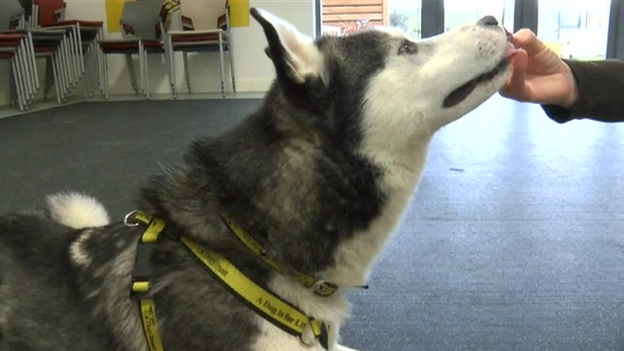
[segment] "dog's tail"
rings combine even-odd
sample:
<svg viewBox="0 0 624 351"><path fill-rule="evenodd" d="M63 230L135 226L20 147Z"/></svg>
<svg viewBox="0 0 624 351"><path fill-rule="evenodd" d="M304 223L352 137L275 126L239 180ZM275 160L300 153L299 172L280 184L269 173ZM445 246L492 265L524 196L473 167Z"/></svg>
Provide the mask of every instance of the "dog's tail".
<svg viewBox="0 0 624 351"><path fill-rule="evenodd" d="M69 227L76 229L104 226L110 222L108 213L103 205L94 198L83 194L72 192L65 192L47 196L47 211L51 219Z"/></svg>

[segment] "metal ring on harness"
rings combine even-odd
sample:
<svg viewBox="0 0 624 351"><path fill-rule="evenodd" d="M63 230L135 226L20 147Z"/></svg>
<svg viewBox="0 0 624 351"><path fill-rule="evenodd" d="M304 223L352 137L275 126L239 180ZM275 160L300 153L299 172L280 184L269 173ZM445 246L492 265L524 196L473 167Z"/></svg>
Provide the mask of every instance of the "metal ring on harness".
<svg viewBox="0 0 624 351"><path fill-rule="evenodd" d="M306 348L310 348L316 345L318 341L318 338L314 336L314 333L309 323L308 323L301 334L297 336L298 341L299 339L300 344ZM311 334L313 339L312 340L312 341L307 342L303 340L303 336L304 336L306 330L309 330L309 334Z"/></svg>
<svg viewBox="0 0 624 351"><path fill-rule="evenodd" d="M135 217L134 216L137 214L138 210L134 210L130 212L124 217L124 218L123 222L125 226L130 227L135 227L139 226L139 223L137 222L130 222L130 219Z"/></svg>

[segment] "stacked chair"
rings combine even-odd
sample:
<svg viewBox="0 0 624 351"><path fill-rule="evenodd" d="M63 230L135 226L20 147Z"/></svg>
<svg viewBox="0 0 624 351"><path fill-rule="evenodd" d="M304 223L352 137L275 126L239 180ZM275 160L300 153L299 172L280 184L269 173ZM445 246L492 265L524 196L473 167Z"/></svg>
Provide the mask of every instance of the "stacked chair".
<svg viewBox="0 0 624 351"><path fill-rule="evenodd" d="M98 40L99 45L104 55L117 54L121 54L125 55L128 69L132 86L136 93L144 95L147 100L150 97L148 71L148 65L147 54L160 54L164 53L163 46L161 40L157 37L160 30L160 15L163 5L161 1L149 0L138 0L140 1L126 2L124 5L120 22L122 30L122 38L118 39L106 39ZM101 69L103 73L102 82L106 99L109 99L108 90L108 67L106 59L103 59ZM138 55L140 74L139 84L137 84L132 55L134 54Z"/></svg>
<svg viewBox="0 0 624 351"><path fill-rule="evenodd" d="M28 55L25 48L25 40L26 36L22 34L0 34L0 60L9 60L11 68L11 102L18 105L20 111L27 109L29 104L32 99L33 92L28 69L30 67L27 59Z"/></svg>
<svg viewBox="0 0 624 351"><path fill-rule="evenodd" d="M61 61L56 54L62 53L59 49L63 33L52 30L48 31L32 29L23 9L19 2L15 1L8 1L3 5L3 9L0 13L0 40L5 48L2 58L11 60L11 101L21 111L27 110L36 97L40 86L36 62L37 58L46 58L50 73L46 78L46 97L52 84L57 84L61 80L57 74ZM16 43L15 52L10 52L6 47ZM21 38L18 44L12 38Z"/></svg>
<svg viewBox="0 0 624 351"><path fill-rule="evenodd" d="M217 28L210 30L195 30L193 23L192 18L182 15L179 7L171 6L164 6L163 16L163 20L161 21L165 54L168 58L167 60L171 86L173 97L177 98L178 94L176 84L175 52L183 52L183 58L185 77L188 92L191 93L191 85L188 58L188 53L193 52L219 52L221 88L222 97L226 97L225 88L225 60L224 55L227 51L229 58L229 66L231 75L233 92L236 92L235 75L233 57L230 44L231 33L230 35L229 2L225 1L224 13L217 20ZM166 16L170 17L171 21L166 21ZM172 1L173 0L165 0L165 4ZM167 7L173 9L168 11Z"/></svg>
<svg viewBox="0 0 624 351"><path fill-rule="evenodd" d="M0 11L0 59L11 60L11 101L21 111L27 110L36 97L40 86L36 60L45 58L46 62L43 97L47 98L54 86L58 103L65 102L86 71L87 89L92 93L99 84L98 61L101 61L101 54L94 40L102 34L103 23L77 20L63 21L65 2L56 0L5 0Z"/></svg>
<svg viewBox="0 0 624 351"><path fill-rule="evenodd" d="M20 111L26 110L34 98L38 88L36 73L32 58L32 47L29 43L27 34L10 31L11 28L23 25L25 21L21 5L17 1L4 3L0 15L0 60L8 61L10 66L10 84L11 88L10 97L11 103L17 105Z"/></svg>
<svg viewBox="0 0 624 351"><path fill-rule="evenodd" d="M183 53L184 70L187 89L191 94L191 83L187 53L208 52L219 52L221 92L225 98L225 56L227 51L233 91L236 92L234 66L230 43L229 5L226 0L223 14L217 18L217 29L195 30L192 19L182 15L179 0L135 0L125 2L121 20L122 39L104 39L103 22L74 19L65 19L65 0L3 0L0 12L0 60L10 62L10 101L21 111L27 110L40 93L46 100L53 89L59 104L67 101L80 83L89 98L98 93L108 98L108 72L107 55L114 54L125 55L131 83L136 93L144 95L147 100L150 96L147 55L158 54L164 58L173 97L177 99L175 52ZM40 84L37 59L45 59L44 83ZM138 82L135 74L133 56L138 56L139 76Z"/></svg>
<svg viewBox="0 0 624 351"><path fill-rule="evenodd" d="M96 70L100 66L98 62L103 59L97 45L97 39L103 37L103 21L88 21L77 19L65 19L65 12L66 4L64 0L32 0L32 13L30 21L31 25L35 25L44 30L66 31L60 46L65 54L65 72L63 84L59 85L61 96L63 100L74 91L82 77L86 74L86 92L91 97L98 85L100 72ZM25 2L30 0L21 0Z"/></svg>

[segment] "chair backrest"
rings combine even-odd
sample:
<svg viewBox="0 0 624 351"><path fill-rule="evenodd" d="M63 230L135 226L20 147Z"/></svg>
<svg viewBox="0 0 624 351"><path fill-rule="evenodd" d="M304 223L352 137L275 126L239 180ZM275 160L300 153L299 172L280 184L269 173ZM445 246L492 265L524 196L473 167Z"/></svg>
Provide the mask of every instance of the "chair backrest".
<svg viewBox="0 0 624 351"><path fill-rule="evenodd" d="M34 4L38 6L38 25L46 25L63 20L66 4L64 0L33 0Z"/></svg>
<svg viewBox="0 0 624 351"><path fill-rule="evenodd" d="M195 29L191 18L182 15L181 11L180 0L163 0L163 4L161 12L161 19L164 26L167 30L193 30ZM224 11L221 15L217 17L216 28L229 32L230 27L229 14L229 2L226 0Z"/></svg>
<svg viewBox="0 0 624 351"><path fill-rule="evenodd" d="M159 26L160 19L160 15L162 4L161 0L137 0L133 2L125 2L120 22L125 34L133 35L145 39L149 39L153 40L158 39L156 30Z"/></svg>
<svg viewBox="0 0 624 351"><path fill-rule="evenodd" d="M19 1L17 0L10 0L6 1L2 1L2 10L0 10L0 31L4 31L8 30L17 29L21 25L20 21L23 19L24 11Z"/></svg>
<svg viewBox="0 0 624 351"><path fill-rule="evenodd" d="M164 27L168 30L182 30L183 17L181 13L181 5L180 0L162 0L162 5L160 15L161 22Z"/></svg>
<svg viewBox="0 0 624 351"><path fill-rule="evenodd" d="M32 14L33 1L31 0L18 0L24 10L25 14L26 17L30 17Z"/></svg>

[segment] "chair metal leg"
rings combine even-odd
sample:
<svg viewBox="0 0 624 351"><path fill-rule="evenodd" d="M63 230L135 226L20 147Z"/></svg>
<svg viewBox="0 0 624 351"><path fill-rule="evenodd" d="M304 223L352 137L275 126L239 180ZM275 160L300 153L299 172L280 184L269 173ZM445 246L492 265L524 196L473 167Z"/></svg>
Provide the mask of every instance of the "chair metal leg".
<svg viewBox="0 0 624 351"><path fill-rule="evenodd" d="M59 52L59 48L58 47L52 55L52 63L53 69L56 73L55 82L55 86L57 98L57 100L61 100L63 97L62 91L63 89L63 81L60 60Z"/></svg>
<svg viewBox="0 0 624 351"><path fill-rule="evenodd" d="M75 42L76 38L73 28L69 33L69 40L67 44L67 56L69 59L69 68L71 71L71 75L72 79L71 80L70 93L72 92L78 83L78 68L76 62Z"/></svg>
<svg viewBox="0 0 624 351"><path fill-rule="evenodd" d="M62 43L62 50L64 70L66 80L65 93L64 91L65 97L69 95L72 85L74 81L73 76L73 71L71 63L71 57L69 51L69 40L66 35Z"/></svg>
<svg viewBox="0 0 624 351"><path fill-rule="evenodd" d="M104 52L99 46L99 44L96 44L98 56L98 63L102 62L105 60L105 56L106 56ZM96 41L104 37L104 28L100 28L96 37ZM103 75L99 75L100 79L99 86L100 84L100 90L103 95L103 84L104 86L105 82L103 79Z"/></svg>
<svg viewBox="0 0 624 351"><path fill-rule="evenodd" d="M95 42L93 42L88 50L88 62L89 64L88 73L90 77L89 92L89 98L92 98L95 94L97 87L97 57Z"/></svg>
<svg viewBox="0 0 624 351"><path fill-rule="evenodd" d="M98 50L97 42L93 41L89 49L89 62L90 66L89 72L91 77L91 81L89 97L95 96L97 88L98 82L98 59L97 61L98 54L97 50Z"/></svg>
<svg viewBox="0 0 624 351"><path fill-rule="evenodd" d="M67 88L68 90L67 94L69 94L73 85L75 81L75 74L73 64L73 58L71 52L72 45L71 40L72 35L70 31L69 33L67 33L64 42L63 40L63 44L65 63L66 67L68 76L68 83L69 83Z"/></svg>
<svg viewBox="0 0 624 351"><path fill-rule="evenodd" d="M236 93L236 89L235 72L234 61L232 51L230 46L228 46L229 60L231 76L232 84L232 88L234 93Z"/></svg>
<svg viewBox="0 0 624 351"><path fill-rule="evenodd" d="M171 82L172 91L174 99L177 99L178 96L176 82L176 77L175 56L175 52L172 44L171 37L168 37L169 55L169 60L171 69L171 73L172 77Z"/></svg>
<svg viewBox="0 0 624 351"><path fill-rule="evenodd" d="M139 67L140 75L139 79L141 94L146 97L145 76L144 59L144 55L142 42L143 41L139 40L138 49L138 55Z"/></svg>
<svg viewBox="0 0 624 351"><path fill-rule="evenodd" d="M61 95L60 91L61 91L60 87L59 76L57 69L57 65L56 62L57 58L53 55L51 58L51 62L52 70L54 78L55 87L57 99L57 103L60 104L61 102Z"/></svg>
<svg viewBox="0 0 624 351"><path fill-rule="evenodd" d="M78 45L78 39L79 35L75 26L71 31L71 40L70 53L72 60L72 68L73 66L75 80L72 88L75 89L81 77L80 61L79 57L80 57Z"/></svg>
<svg viewBox="0 0 624 351"><path fill-rule="evenodd" d="M145 81L146 99L149 100L150 98L150 94L149 79L148 60L148 56L147 52L143 46L143 50L144 65L145 77Z"/></svg>
<svg viewBox="0 0 624 351"><path fill-rule="evenodd" d="M188 54L185 50L183 53L183 59L184 67L185 77L188 93L191 94L191 87L189 70L188 55Z"/></svg>
<svg viewBox="0 0 624 351"><path fill-rule="evenodd" d="M132 54L125 54L126 67L127 67L131 85L137 95L140 94L139 87L137 83L136 74L132 57Z"/></svg>
<svg viewBox="0 0 624 351"><path fill-rule="evenodd" d="M27 33L26 37L24 39L20 45L20 54L25 70L25 76L28 81L29 93L28 98L30 104L35 98L39 88L39 82L36 65L35 59L35 55L33 46L32 37L31 33Z"/></svg>
<svg viewBox="0 0 624 351"><path fill-rule="evenodd" d="M91 67L92 65L90 51L90 47L89 49L88 47L87 52L84 53L85 61L85 67L84 78L85 84L84 88L85 92L85 96L88 98L92 98L92 82Z"/></svg>
<svg viewBox="0 0 624 351"><path fill-rule="evenodd" d="M108 70L107 57L108 56L104 55L103 66L103 77L102 84L104 91L104 95L106 100L109 100L108 81Z"/></svg>
<svg viewBox="0 0 624 351"><path fill-rule="evenodd" d="M107 78L104 71L105 65L105 61L107 60L107 56L101 48L99 48L98 51L99 52L98 59L98 67L99 83L99 87L101 96L105 96L105 87L108 83Z"/></svg>
<svg viewBox="0 0 624 351"><path fill-rule="evenodd" d="M17 75L19 82L20 89L22 93L22 103L25 109L27 108L30 97L30 82L26 73L26 68L24 64L23 56L19 47L16 50L15 55L13 59L16 63Z"/></svg>
<svg viewBox="0 0 624 351"><path fill-rule="evenodd" d="M221 88L222 97L226 98L225 97L225 77L224 62L223 41L222 36L223 35L219 34L219 48L220 68Z"/></svg>
<svg viewBox="0 0 624 351"><path fill-rule="evenodd" d="M81 31L80 24L77 24L76 28L77 38L77 45L80 68L81 75L85 73L85 65L83 51L82 44Z"/></svg>
<svg viewBox="0 0 624 351"><path fill-rule="evenodd" d="M12 68L12 60L8 60L9 68L9 75L8 79L9 87L9 99L10 105L16 105L18 104L17 97L17 88L14 75Z"/></svg>
<svg viewBox="0 0 624 351"><path fill-rule="evenodd" d="M82 77L81 60L82 55L81 52L82 51L79 45L80 38L80 34L77 27L74 28L73 46L74 50L73 51L74 62L75 66L76 78L76 87Z"/></svg>
<svg viewBox="0 0 624 351"><path fill-rule="evenodd" d="M22 90L20 86L20 77L17 68L16 59L15 56L12 60L11 58L11 63L13 74L13 81L15 82L16 88L18 106L20 111L24 111L23 94Z"/></svg>
<svg viewBox="0 0 624 351"><path fill-rule="evenodd" d="M62 102L65 101L68 83L68 74L66 68L64 51L60 45L56 50L55 57L55 63L57 67L57 71L59 78L59 91L56 93L60 95Z"/></svg>
<svg viewBox="0 0 624 351"><path fill-rule="evenodd" d="M31 88L31 93L30 98L31 102L35 99L39 89L39 82L37 68L34 56L34 49L31 50L31 42L28 37L24 42L24 48L23 53L24 57L24 61L28 75L30 80Z"/></svg>
<svg viewBox="0 0 624 351"><path fill-rule="evenodd" d="M32 33L28 32L28 43L29 49L30 51L29 56L31 59L31 67L33 67L35 80L36 87L37 91L40 87L39 77L38 76L36 67L37 67L36 59L36 55L34 49L34 42L32 37Z"/></svg>
<svg viewBox="0 0 624 351"><path fill-rule="evenodd" d="M43 100L47 101L49 96L50 91L52 88L53 81L54 77L53 78L52 58L50 57L46 57L45 60L45 66L46 64L44 80L43 89L42 96L43 94Z"/></svg>
<svg viewBox="0 0 624 351"><path fill-rule="evenodd" d="M56 56L57 72L59 73L60 91L58 92L61 96L63 103L65 100L68 89L69 80L66 62L65 53L63 42L62 41L58 48L57 48L55 56Z"/></svg>
<svg viewBox="0 0 624 351"><path fill-rule="evenodd" d="M170 60L169 49L165 40L164 50L164 54L163 56L165 60L165 64L167 68L167 72L170 85L170 87L173 87L174 81L173 78L171 65ZM173 88L171 90L172 96L173 94Z"/></svg>
<svg viewBox="0 0 624 351"><path fill-rule="evenodd" d="M95 96L97 88L98 82L98 67L97 54L98 56L96 44L94 41L89 49L89 64L90 86L89 97L91 98Z"/></svg>
<svg viewBox="0 0 624 351"><path fill-rule="evenodd" d="M33 97L34 92L32 78L29 72L28 61L24 41L22 41L16 50L15 57L18 63L18 69L22 78L22 84L24 85L25 93L24 97L25 99L25 103L29 104Z"/></svg>

